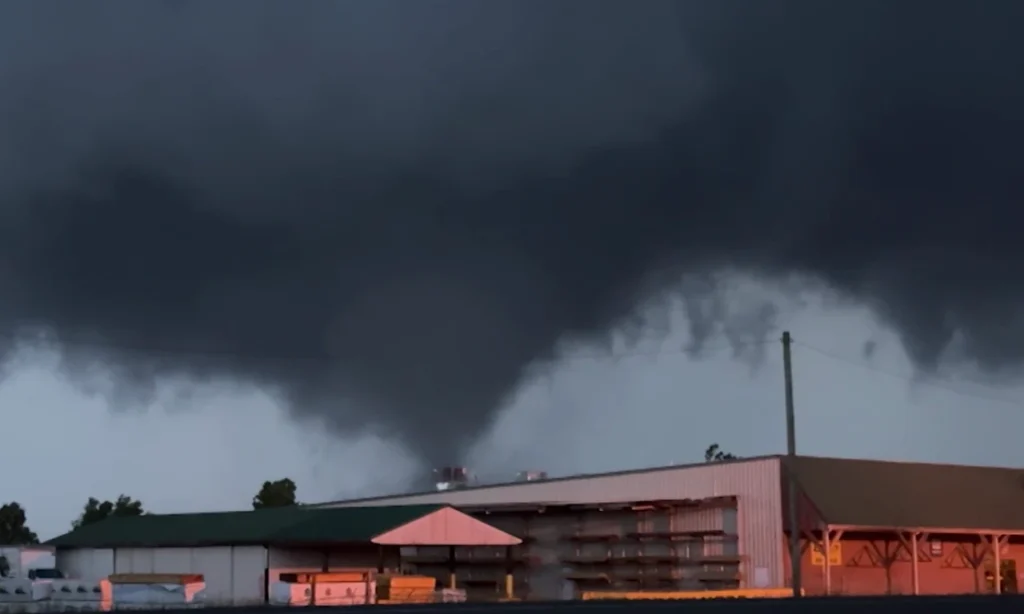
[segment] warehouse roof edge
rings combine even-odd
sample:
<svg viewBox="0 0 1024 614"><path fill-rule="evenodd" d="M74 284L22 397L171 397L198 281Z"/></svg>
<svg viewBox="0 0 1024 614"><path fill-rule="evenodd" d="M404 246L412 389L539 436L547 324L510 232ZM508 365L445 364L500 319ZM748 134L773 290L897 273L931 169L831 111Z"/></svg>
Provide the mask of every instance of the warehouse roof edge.
<svg viewBox="0 0 1024 614"><path fill-rule="evenodd" d="M113 517L79 528L50 540L46 544L61 548L175 547L267 545L311 545L352 544L448 546L475 545L509 546L520 543L520 539L444 504L428 504L350 508L314 509L296 506L248 511Z"/></svg>
<svg viewBox="0 0 1024 614"><path fill-rule="evenodd" d="M782 472L792 468L803 495L822 521L832 526L901 528L932 531L1024 533L1024 482L1024 469L1016 468L802 456L767 455L763 456L716 461L715 465L751 463L778 458ZM707 466L706 461L692 464L550 478L538 481L475 485L451 492L489 491L555 482L566 482L694 469ZM309 506L318 509L338 509L331 506L380 505L398 501L444 501L447 496L435 490L417 493L327 502ZM545 501L549 504L557 504L561 501Z"/></svg>

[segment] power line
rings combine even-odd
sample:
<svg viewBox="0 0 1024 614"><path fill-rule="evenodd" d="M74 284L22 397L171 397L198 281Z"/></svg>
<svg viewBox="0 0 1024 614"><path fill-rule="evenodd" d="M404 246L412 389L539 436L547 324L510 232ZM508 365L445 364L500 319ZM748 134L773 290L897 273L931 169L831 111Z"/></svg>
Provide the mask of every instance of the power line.
<svg viewBox="0 0 1024 614"><path fill-rule="evenodd" d="M916 385L920 385L944 391L965 398L995 402L1018 408L1024 408L1024 403L998 396L965 391L954 386L955 382L952 380L930 376L926 378L917 377L880 368L870 364L833 353L797 340L793 339L793 345L809 350L829 359L859 368L870 372Z"/></svg>

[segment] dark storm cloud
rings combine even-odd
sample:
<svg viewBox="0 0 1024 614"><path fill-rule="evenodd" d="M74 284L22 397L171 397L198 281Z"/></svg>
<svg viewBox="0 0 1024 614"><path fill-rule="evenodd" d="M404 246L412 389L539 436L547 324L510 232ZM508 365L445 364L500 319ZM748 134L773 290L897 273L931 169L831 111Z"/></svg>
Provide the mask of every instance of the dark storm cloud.
<svg viewBox="0 0 1024 614"><path fill-rule="evenodd" d="M600 336L660 289L684 288L697 336L713 334L723 311L704 275L728 267L767 276L809 275L869 305L898 329L910 353L921 366L934 365L956 334L966 355L992 367L1024 359L1021 137L1024 49L1015 27L1024 15L1022 2L599 1L317 1L9 3L0 8L0 318L7 333L49 329L79 376L98 363L112 368L128 389L143 389L162 376L224 377L279 386L296 413L320 416L338 432L370 427L391 431L431 462L447 461L484 429L525 368L568 336ZM763 304L743 327L764 334L774 309Z"/></svg>

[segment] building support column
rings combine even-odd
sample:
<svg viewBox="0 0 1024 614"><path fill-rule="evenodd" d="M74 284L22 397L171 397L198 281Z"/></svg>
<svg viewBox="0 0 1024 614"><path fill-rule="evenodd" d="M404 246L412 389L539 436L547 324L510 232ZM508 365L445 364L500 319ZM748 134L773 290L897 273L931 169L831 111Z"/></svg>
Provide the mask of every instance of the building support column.
<svg viewBox="0 0 1024 614"><path fill-rule="evenodd" d="M832 579L830 553L832 548L832 543L838 543L843 534L843 530L832 530L827 524L822 533L822 540L821 545L823 556L823 565L822 569L823 577L823 583L825 595L831 595L832 589Z"/></svg>
<svg viewBox="0 0 1024 614"><path fill-rule="evenodd" d="M457 565L456 560L456 550L455 546L450 546L448 555L449 571L449 579L448 588L453 589L457 589L457 584L456 569Z"/></svg>
<svg viewBox="0 0 1024 614"><path fill-rule="evenodd" d="M823 565L822 567L824 591L826 596L831 595L831 573L830 556L831 544L830 535L831 531L827 524L822 533L822 543Z"/></svg>
<svg viewBox="0 0 1024 614"><path fill-rule="evenodd" d="M918 541L919 535L916 531L910 534L910 543L912 562L912 585L913 595L918 596L920 593L919 557L919 545Z"/></svg>
<svg viewBox="0 0 1024 614"><path fill-rule="evenodd" d="M514 570L512 548L511 546L506 546L505 551L506 562L505 589L505 598L511 601L514 597Z"/></svg>
<svg viewBox="0 0 1024 614"><path fill-rule="evenodd" d="M993 554L993 579L994 593L998 595L1002 594L1002 585L1001 552L1003 541L1003 535L994 534L989 537Z"/></svg>
<svg viewBox="0 0 1024 614"><path fill-rule="evenodd" d="M906 533L898 533L898 536L903 546L907 551L911 558L912 584L912 595L920 595L920 564L922 561L921 548L921 544L927 542L930 534L917 531L911 531ZM924 561L928 562L931 560L926 554Z"/></svg>

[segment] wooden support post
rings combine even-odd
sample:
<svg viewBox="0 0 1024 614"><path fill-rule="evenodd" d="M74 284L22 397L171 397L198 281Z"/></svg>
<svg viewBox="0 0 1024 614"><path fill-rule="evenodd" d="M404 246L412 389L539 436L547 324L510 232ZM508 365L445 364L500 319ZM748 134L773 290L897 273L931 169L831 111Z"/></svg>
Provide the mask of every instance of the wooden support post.
<svg viewBox="0 0 1024 614"><path fill-rule="evenodd" d="M994 569L993 570L994 593L999 596L1002 592L1001 550L1002 536L993 534L990 538L992 544Z"/></svg>
<svg viewBox="0 0 1024 614"><path fill-rule="evenodd" d="M830 548L832 543L839 544L844 534L844 530L841 529L833 531L831 536L830 543ZM832 581L831 568L829 568L829 572L827 576L826 594L831 594L831 589ZM828 560L826 557L826 563Z"/></svg>
<svg viewBox="0 0 1024 614"><path fill-rule="evenodd" d="M506 565L505 588L505 597L510 600L514 598L514 573L512 549L512 546L506 546Z"/></svg>
<svg viewBox="0 0 1024 614"><path fill-rule="evenodd" d="M831 531L827 525L826 525L822 533L822 541L823 563L822 567L824 591L826 596L830 595L831 591L831 564L830 560L831 544L830 535Z"/></svg>
<svg viewBox="0 0 1024 614"><path fill-rule="evenodd" d="M919 561L919 546L918 542L919 534L916 532L912 532L910 538L910 545L912 561L912 579L913 593L915 596L920 594Z"/></svg>
<svg viewBox="0 0 1024 614"><path fill-rule="evenodd" d="M457 589L456 568L456 548L453 546L449 546L449 584L448 588L453 589Z"/></svg>
<svg viewBox="0 0 1024 614"><path fill-rule="evenodd" d="M922 559L921 546L922 543L927 543L929 539L929 534L921 532L912 531L905 534L901 533L897 533L902 545L911 557L912 585L912 594L916 595L920 595L920 562L929 562L932 560L929 555L925 554Z"/></svg>

